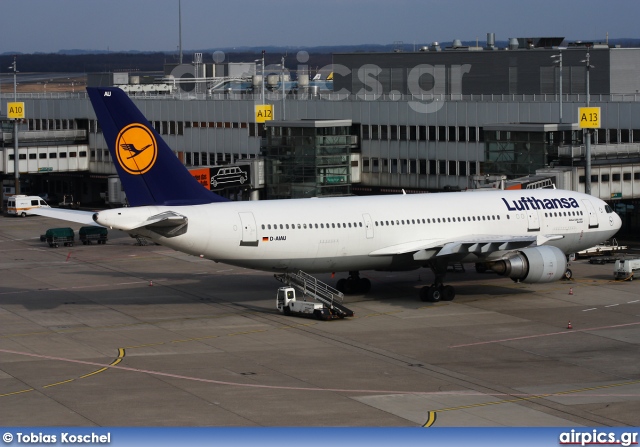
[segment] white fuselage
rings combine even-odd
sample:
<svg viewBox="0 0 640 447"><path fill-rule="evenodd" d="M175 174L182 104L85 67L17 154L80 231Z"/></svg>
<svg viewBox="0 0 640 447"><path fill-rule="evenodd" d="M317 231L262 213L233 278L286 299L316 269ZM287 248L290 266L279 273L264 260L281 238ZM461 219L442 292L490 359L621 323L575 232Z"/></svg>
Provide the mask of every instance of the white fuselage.
<svg viewBox="0 0 640 447"><path fill-rule="evenodd" d="M406 270L424 266L424 258L417 262L413 256L419 246L431 246L441 241L463 241L478 236L497 237L556 236L546 244L556 246L567 254L590 247L609 238L617 232L621 224L620 218L602 201L592 196L561 190L530 190L508 191L494 191L284 200L218 203L192 206L150 206L100 211L96 221L101 225L147 236L160 244L182 252L229 264L268 271L290 271L325 272L371 270ZM188 219L186 233L173 237L165 237L145 229L131 230L132 224L166 211L180 214ZM476 254L468 254L462 260L471 262L480 259ZM492 252L482 259L490 259L502 253Z"/></svg>

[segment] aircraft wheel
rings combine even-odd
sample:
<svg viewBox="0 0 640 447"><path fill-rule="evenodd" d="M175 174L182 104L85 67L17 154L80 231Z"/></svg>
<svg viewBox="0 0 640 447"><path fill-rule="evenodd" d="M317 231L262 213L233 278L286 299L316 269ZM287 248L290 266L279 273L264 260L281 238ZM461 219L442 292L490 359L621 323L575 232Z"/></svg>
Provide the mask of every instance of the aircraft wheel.
<svg viewBox="0 0 640 447"><path fill-rule="evenodd" d="M433 286L429 287L427 295L428 295L428 301L431 302L439 302L442 298L442 288L437 286Z"/></svg>
<svg viewBox="0 0 640 447"><path fill-rule="evenodd" d="M358 281L350 278L346 279L346 280L344 288L345 288L344 293L347 294L353 294L358 293L358 288L359 284Z"/></svg>
<svg viewBox="0 0 640 447"><path fill-rule="evenodd" d="M429 286L426 293L427 297L426 301L430 303L436 303L442 299L442 287L434 286Z"/></svg>
<svg viewBox="0 0 640 447"><path fill-rule="evenodd" d="M454 287L449 285L446 285L442 287L442 295L441 299L444 301L452 301L455 297L455 291Z"/></svg>
<svg viewBox="0 0 640 447"><path fill-rule="evenodd" d="M369 279L367 278L361 278L359 282L359 292L365 294L369 292L371 288L371 283Z"/></svg>
<svg viewBox="0 0 640 447"><path fill-rule="evenodd" d="M572 271L569 269L567 269L564 274L564 279L569 280L572 278Z"/></svg>

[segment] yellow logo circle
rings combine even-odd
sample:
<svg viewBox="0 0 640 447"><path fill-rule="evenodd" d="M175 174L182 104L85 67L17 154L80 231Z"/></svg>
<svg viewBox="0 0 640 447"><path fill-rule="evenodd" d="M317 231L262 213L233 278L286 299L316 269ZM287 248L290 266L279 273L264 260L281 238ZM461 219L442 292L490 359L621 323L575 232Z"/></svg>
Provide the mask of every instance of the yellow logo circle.
<svg viewBox="0 0 640 447"><path fill-rule="evenodd" d="M122 129L116 138L115 151L118 162L123 169L130 174L135 175L143 174L149 171L155 163L157 156L157 144L154 136L150 129L143 125L138 123L134 123L127 126Z"/></svg>

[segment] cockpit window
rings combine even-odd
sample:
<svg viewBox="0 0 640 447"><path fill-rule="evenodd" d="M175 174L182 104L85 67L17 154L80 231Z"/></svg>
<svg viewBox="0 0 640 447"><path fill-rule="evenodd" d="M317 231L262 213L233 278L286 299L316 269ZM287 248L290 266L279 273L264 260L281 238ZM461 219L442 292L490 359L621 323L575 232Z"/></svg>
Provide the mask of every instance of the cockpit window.
<svg viewBox="0 0 640 447"><path fill-rule="evenodd" d="M605 209L606 213L612 213L613 211L611 207L609 205L605 205Z"/></svg>

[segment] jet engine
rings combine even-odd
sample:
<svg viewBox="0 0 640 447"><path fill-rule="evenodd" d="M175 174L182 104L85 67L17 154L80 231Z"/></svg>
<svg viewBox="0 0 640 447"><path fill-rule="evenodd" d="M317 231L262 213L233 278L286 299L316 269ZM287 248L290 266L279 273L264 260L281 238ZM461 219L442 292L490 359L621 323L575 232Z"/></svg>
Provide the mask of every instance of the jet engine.
<svg viewBox="0 0 640 447"><path fill-rule="evenodd" d="M567 262L565 254L558 248L553 246L538 246L524 249L509 254L502 260L487 263L487 266L492 270L502 276L506 276L516 281L520 281L526 283L542 283L551 282L562 278L567 270Z"/></svg>

